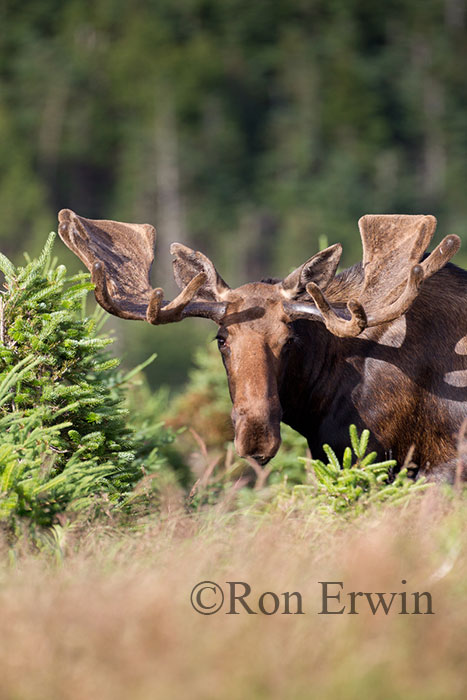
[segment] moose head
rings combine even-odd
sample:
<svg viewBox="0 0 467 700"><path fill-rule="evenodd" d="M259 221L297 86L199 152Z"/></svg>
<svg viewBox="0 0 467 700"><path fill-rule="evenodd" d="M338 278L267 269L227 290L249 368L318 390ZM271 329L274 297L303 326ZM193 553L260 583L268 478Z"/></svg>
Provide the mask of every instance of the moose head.
<svg viewBox="0 0 467 700"><path fill-rule="evenodd" d="M342 251L341 244L336 244L314 255L284 279L248 283L233 290L229 287L206 256L179 243L173 243L171 247L175 280L181 292L173 301L165 301L162 288L152 289L149 279L155 241L155 230L152 226L84 218L65 208L59 214L59 234L68 247L80 258L91 272L97 302L111 314L122 318L146 321L154 325L178 322L188 317L210 318L218 325L217 341L226 371L233 408L232 413L236 449L241 456L251 457L264 466L276 453L280 444L280 425L284 409L281 399L285 382L296 381L298 392L303 379L299 366L290 366L297 340L296 321L318 322L328 335L342 339L370 336L406 313L417 297L424 282L446 264L458 249L461 242L457 236L447 236L428 257L422 258L435 229L436 221L433 216L369 215L360 218L359 225L363 246L363 263L352 268L351 275L335 277Z"/></svg>

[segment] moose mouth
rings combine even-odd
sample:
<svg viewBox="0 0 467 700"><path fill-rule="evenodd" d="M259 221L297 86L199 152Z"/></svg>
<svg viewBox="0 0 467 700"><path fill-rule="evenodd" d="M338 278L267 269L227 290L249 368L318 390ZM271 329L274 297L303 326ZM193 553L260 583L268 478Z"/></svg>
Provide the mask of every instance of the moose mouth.
<svg viewBox="0 0 467 700"><path fill-rule="evenodd" d="M253 455L251 458L261 466L264 467L272 458L272 456L265 456Z"/></svg>
<svg viewBox="0 0 467 700"><path fill-rule="evenodd" d="M252 420L245 420L243 416L240 420L234 420L235 432L235 447L238 454L245 459L253 461L263 468L277 453L281 444L279 422L270 425L260 422Z"/></svg>

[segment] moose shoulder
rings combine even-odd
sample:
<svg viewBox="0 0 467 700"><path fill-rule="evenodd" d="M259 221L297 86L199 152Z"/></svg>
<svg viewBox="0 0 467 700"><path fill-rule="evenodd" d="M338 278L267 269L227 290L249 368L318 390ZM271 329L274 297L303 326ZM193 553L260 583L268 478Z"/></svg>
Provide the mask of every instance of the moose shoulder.
<svg viewBox="0 0 467 700"><path fill-rule="evenodd" d="M91 270L97 300L108 312L127 319L146 320L155 325L178 321L189 316L208 317L218 324L218 344L226 370L233 407L232 414L237 452L264 464L276 454L280 444L280 421L287 423L306 437L314 457L321 455L321 445L328 441L338 453L346 447L349 423L372 431L373 448L402 462L413 445L412 459L423 473L439 478L454 478L458 434L467 412L467 272L448 262L461 245L458 236L447 236L430 255L424 255L437 223L433 216L375 215L361 217L359 224L363 247L363 261L336 276L342 248L338 243L312 257L283 280L266 280L230 289L207 257L178 243L172 245L174 276L181 291L174 301L164 302L162 288L152 289L149 280L155 237L153 226L87 219L64 209L59 214L59 235Z"/></svg>

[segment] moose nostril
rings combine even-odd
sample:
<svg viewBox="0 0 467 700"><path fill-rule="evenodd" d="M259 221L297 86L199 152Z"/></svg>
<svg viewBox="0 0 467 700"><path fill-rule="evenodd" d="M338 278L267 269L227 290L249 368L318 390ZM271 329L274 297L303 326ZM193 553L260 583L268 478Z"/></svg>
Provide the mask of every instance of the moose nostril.
<svg viewBox="0 0 467 700"><path fill-rule="evenodd" d="M263 466L268 462L270 458L263 455L253 455L252 458L262 466Z"/></svg>

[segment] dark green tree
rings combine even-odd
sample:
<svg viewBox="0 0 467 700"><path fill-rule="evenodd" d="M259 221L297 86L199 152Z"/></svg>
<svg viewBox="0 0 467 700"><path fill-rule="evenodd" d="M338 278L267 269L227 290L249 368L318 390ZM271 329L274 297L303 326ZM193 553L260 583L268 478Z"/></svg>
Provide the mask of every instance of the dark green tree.
<svg viewBox="0 0 467 700"><path fill-rule="evenodd" d="M120 360L111 357L106 349L113 339L101 333L102 313L86 316L85 299L92 285L87 274L82 273L68 278L65 267L49 260L55 234L51 234L41 256L22 267L16 267L4 256L0 254L0 267L5 277L5 290L0 297L0 429L3 435L0 450L0 520L12 526L19 517L27 517L36 525L50 525L58 514L85 509L100 512L114 505L124 510L134 498L134 488L143 476L170 478L171 471L168 467L167 450L173 438L153 412L152 423L129 414L126 396L129 382L142 366L125 375L117 369ZM155 410L157 400L152 400L150 409Z"/></svg>

